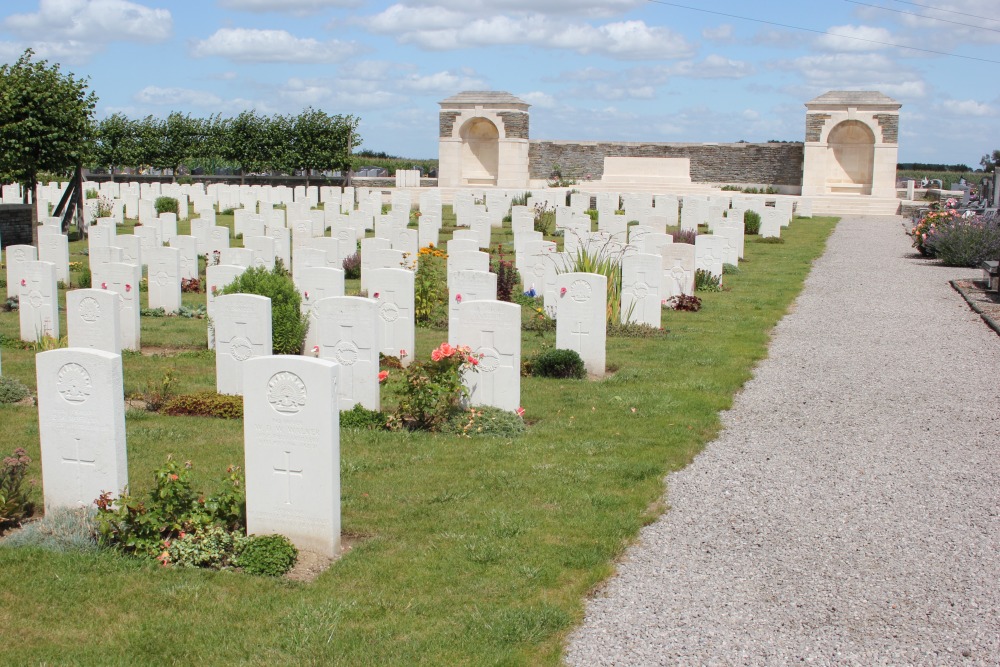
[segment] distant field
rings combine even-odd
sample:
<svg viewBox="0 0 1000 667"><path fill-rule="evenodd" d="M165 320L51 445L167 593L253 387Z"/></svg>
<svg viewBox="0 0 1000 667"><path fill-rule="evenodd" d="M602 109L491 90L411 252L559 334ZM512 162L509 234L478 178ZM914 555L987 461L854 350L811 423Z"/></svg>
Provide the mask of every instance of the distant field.
<svg viewBox="0 0 1000 667"><path fill-rule="evenodd" d="M981 172L956 172L934 171L904 170L897 170L897 182L911 179L916 181L918 185L925 176L930 180L937 179L941 180L945 187L949 187L953 183L957 183L962 176L971 184L978 185L984 174Z"/></svg>

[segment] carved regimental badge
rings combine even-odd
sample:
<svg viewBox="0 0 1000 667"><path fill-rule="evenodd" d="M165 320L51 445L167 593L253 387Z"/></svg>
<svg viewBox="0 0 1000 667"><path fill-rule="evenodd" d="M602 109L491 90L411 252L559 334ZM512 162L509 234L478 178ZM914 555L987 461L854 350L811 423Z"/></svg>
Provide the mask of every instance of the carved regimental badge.
<svg viewBox="0 0 1000 667"><path fill-rule="evenodd" d="M101 312L100 306L98 301L92 297L86 297L80 301L79 308L79 314L82 320L91 324L100 318Z"/></svg>
<svg viewBox="0 0 1000 667"><path fill-rule="evenodd" d="M584 280L580 279L581 280L575 280L570 286L570 297L576 302L580 303L588 301L591 298L592 292L591 286Z"/></svg>
<svg viewBox="0 0 1000 667"><path fill-rule="evenodd" d="M60 368L57 375L57 390L64 400L71 403L78 404L87 400L93 391L90 375L84 367L76 363L67 363Z"/></svg>
<svg viewBox="0 0 1000 667"><path fill-rule="evenodd" d="M270 378L268 385L267 398L269 403L277 412L285 414L294 414L300 411L306 404L307 395L305 385L299 376L289 372L279 372Z"/></svg>

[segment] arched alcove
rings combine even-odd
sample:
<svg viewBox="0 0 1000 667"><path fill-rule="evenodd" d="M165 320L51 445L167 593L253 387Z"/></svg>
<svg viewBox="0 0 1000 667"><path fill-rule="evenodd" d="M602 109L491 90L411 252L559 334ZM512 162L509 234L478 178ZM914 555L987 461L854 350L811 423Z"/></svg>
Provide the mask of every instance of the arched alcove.
<svg viewBox="0 0 1000 667"><path fill-rule="evenodd" d="M486 118L476 117L468 120L460 129L460 136L462 141L461 156L461 181L463 185L496 185L499 166L499 132L495 124Z"/></svg>
<svg viewBox="0 0 1000 667"><path fill-rule="evenodd" d="M871 194L873 181L875 136L867 124L854 120L847 120L836 125L829 133L827 143L831 158L828 162L829 175L827 181L830 185L843 184L857 188L860 194Z"/></svg>

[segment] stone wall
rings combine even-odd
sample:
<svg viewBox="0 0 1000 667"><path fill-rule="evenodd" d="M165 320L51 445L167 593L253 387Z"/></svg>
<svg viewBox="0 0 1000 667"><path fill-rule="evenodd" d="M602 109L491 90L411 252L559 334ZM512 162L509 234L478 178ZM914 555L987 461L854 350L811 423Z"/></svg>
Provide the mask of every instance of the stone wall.
<svg viewBox="0 0 1000 667"><path fill-rule="evenodd" d="M0 205L0 243L4 248L10 245L24 244L32 245L32 232L31 227L32 205L11 205Z"/></svg>
<svg viewBox="0 0 1000 667"><path fill-rule="evenodd" d="M439 117L439 137L446 138L452 137L455 122L460 113L456 111L441 111Z"/></svg>
<svg viewBox="0 0 1000 667"><path fill-rule="evenodd" d="M809 142L816 142L820 141L823 128L827 120L831 118L830 114L816 113L808 113L806 117L806 135L805 140Z"/></svg>
<svg viewBox="0 0 1000 667"><path fill-rule="evenodd" d="M502 111L497 113L504 123L504 129L506 138L511 139L529 139L529 115L524 112L508 112Z"/></svg>
<svg viewBox="0 0 1000 667"><path fill-rule="evenodd" d="M899 118L898 114L875 114L874 117L878 123L882 131L882 139L884 143L898 143L898 128Z"/></svg>
<svg viewBox="0 0 1000 667"><path fill-rule="evenodd" d="M691 181L699 183L726 184L765 184L798 186L802 184L804 144L798 142L757 144L747 143L725 144L637 143L550 141L531 140L529 151L529 170L531 179L547 179L555 166L559 165L562 175L566 178L598 180L603 176L604 157L636 157L689 158L691 165Z"/></svg>

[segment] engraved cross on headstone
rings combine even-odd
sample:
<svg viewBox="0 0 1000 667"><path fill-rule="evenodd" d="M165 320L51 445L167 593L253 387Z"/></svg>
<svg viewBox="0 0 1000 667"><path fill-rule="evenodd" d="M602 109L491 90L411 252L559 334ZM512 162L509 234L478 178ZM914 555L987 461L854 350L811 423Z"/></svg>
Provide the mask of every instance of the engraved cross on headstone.
<svg viewBox="0 0 1000 667"><path fill-rule="evenodd" d="M291 496L292 482L292 475L297 476L301 479L303 476L303 468L293 468L291 464L291 453L288 449L284 451L285 456L284 467L277 465L272 466L273 470L276 475L285 475L287 483L287 489L286 504L291 506L292 502Z"/></svg>
<svg viewBox="0 0 1000 667"><path fill-rule="evenodd" d="M73 439L74 446L70 456L63 455L61 458L63 463L69 464L75 466L74 471L77 484L77 502L87 506L90 501L83 500L83 471L82 466L96 467L96 460L91 453L90 458L84 458L80 436L74 436Z"/></svg>

